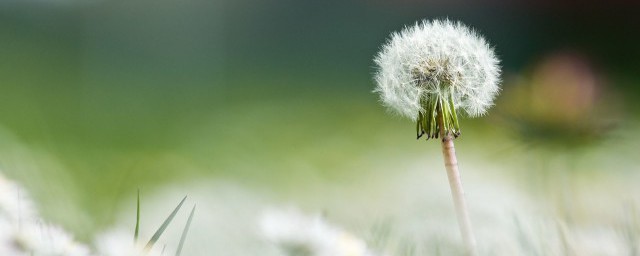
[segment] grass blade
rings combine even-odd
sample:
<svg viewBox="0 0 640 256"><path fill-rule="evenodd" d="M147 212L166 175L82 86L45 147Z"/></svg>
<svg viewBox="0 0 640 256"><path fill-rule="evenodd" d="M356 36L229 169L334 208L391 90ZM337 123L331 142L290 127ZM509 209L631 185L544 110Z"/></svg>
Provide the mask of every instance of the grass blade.
<svg viewBox="0 0 640 256"><path fill-rule="evenodd" d="M187 197L186 195L173 211L165 220L152 237L145 247L145 252L151 251L150 250L160 237L171 222L183 204Z"/></svg>
<svg viewBox="0 0 640 256"><path fill-rule="evenodd" d="M194 214L196 207L195 205L194 205L188 218L187 223L186 223L181 236L177 250L175 255L178 256L180 256L184 243L186 239L186 236L190 227Z"/></svg>
<svg viewBox="0 0 640 256"><path fill-rule="evenodd" d="M137 197L137 205L136 218L136 222L134 234L134 241L137 242L138 240L139 232L140 214L140 191L138 188Z"/></svg>

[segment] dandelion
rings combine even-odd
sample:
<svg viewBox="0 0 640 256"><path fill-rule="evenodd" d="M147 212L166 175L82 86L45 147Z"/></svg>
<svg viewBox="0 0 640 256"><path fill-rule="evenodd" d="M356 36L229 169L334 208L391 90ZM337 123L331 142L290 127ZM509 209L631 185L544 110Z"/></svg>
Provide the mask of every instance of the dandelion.
<svg viewBox="0 0 640 256"><path fill-rule="evenodd" d="M441 137L443 154L462 235L469 254L475 254L475 240L473 236L457 164L453 139L460 135L460 129L458 113L463 113L470 117L482 116L492 104L499 90L500 74L499 61L486 41L472 30L458 22L433 20L420 22L399 32L394 33L375 58L378 68L374 78L377 84L375 92L379 93L382 103L392 111L415 121L418 139L425 135L427 139Z"/></svg>
<svg viewBox="0 0 640 256"><path fill-rule="evenodd" d="M382 101L391 110L417 122L419 137L426 134L429 139L439 136L441 129L446 134L459 135L460 130L457 113L458 108L471 117L482 116L492 104L499 89L498 85L500 71L495 54L485 41L474 32L460 23L434 20L436 21L424 21L391 36L391 38L375 58L378 69L375 78L377 85L375 91L379 93ZM439 115L442 119L442 125L438 124Z"/></svg>

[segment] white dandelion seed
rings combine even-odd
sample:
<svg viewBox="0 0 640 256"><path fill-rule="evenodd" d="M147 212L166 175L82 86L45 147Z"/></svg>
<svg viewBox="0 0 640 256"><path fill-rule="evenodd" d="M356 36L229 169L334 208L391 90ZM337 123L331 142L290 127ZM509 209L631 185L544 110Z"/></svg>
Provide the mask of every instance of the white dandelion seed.
<svg viewBox="0 0 640 256"><path fill-rule="evenodd" d="M438 136L440 127L436 122L436 115L443 114L445 132L458 136L459 128L456 112L459 108L470 117L476 117L485 114L488 108L493 105L493 101L499 90L500 74L499 62L492 49L485 40L471 29L458 22L434 20L419 22L398 32L394 33L375 58L378 68L374 78L377 84L375 92L379 93L382 102L392 111L418 122L418 137L425 133L429 138Z"/></svg>

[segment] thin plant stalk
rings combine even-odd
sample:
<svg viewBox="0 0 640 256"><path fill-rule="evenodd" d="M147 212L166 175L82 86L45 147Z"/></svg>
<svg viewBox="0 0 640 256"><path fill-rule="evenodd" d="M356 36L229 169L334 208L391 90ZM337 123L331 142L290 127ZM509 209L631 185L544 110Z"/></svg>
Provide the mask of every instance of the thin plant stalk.
<svg viewBox="0 0 640 256"><path fill-rule="evenodd" d="M447 133L443 128L443 112L440 105L438 109L437 120L438 124L441 128L440 131L440 135L442 139L442 149L445 165L456 212L457 218L465 247L466 255L470 256L477 255L476 250L476 241L473 233L468 210L465 199L456 157L454 142L453 144L454 135Z"/></svg>

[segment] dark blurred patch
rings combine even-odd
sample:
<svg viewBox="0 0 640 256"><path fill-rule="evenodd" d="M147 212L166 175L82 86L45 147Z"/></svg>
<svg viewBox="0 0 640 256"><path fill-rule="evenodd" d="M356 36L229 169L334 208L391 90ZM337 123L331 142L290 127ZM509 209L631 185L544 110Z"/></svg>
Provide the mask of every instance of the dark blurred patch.
<svg viewBox="0 0 640 256"><path fill-rule="evenodd" d="M624 115L620 97L615 95L611 86L602 72L596 69L588 58L581 54L575 52L563 51L546 56L532 67L530 71L522 76L515 76L507 79L502 99L497 105L502 118L525 142L546 144L572 147L590 144L604 138L619 123Z"/></svg>

